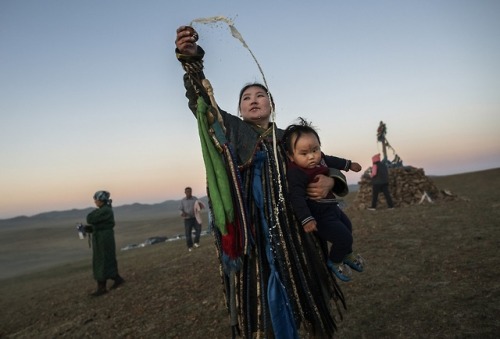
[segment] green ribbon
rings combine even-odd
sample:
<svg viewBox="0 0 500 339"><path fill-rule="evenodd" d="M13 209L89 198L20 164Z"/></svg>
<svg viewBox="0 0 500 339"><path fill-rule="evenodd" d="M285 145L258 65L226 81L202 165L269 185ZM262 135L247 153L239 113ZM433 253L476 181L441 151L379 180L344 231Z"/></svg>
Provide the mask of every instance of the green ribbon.
<svg viewBox="0 0 500 339"><path fill-rule="evenodd" d="M214 218L215 225L223 235L227 235L226 223L230 223L234 221L234 210L231 195L230 183L222 155L218 151L214 144L214 140L209 133L208 128L208 123L206 115L210 107L205 103L204 98L200 96L197 101L197 107L196 116L198 123L198 128L202 151L206 172L207 182Z"/></svg>

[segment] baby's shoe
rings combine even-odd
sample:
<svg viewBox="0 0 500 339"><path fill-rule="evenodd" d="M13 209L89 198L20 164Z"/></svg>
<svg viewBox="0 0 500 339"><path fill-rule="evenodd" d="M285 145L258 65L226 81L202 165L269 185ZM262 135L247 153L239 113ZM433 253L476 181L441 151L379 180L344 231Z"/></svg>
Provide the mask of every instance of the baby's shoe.
<svg viewBox="0 0 500 339"><path fill-rule="evenodd" d="M353 269L359 272L363 272L365 260L358 254L356 257L352 252L346 256L343 260L343 263L347 265Z"/></svg>
<svg viewBox="0 0 500 339"><path fill-rule="evenodd" d="M337 278L345 282L347 282L351 280L352 279L348 276L350 272L346 266L342 263L334 263L330 260L328 260L327 265L330 270L334 273Z"/></svg>

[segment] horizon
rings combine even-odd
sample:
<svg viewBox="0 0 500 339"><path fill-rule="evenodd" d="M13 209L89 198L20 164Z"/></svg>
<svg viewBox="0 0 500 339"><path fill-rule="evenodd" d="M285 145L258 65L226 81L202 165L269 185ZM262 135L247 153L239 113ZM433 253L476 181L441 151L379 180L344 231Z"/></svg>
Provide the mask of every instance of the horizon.
<svg viewBox="0 0 500 339"><path fill-rule="evenodd" d="M59 210L50 210L35 212L29 215L23 214L13 216L5 218L0 218L0 221L5 221L13 219L22 218L30 218L35 217L42 214L53 213L63 213L68 211L77 210L83 210L91 208L96 208L93 204L93 206L88 206L72 207ZM125 202L119 205L115 205L115 201L113 199L113 208L117 208L134 205L134 204L147 205L156 205L165 203L170 202L175 202L180 201L183 197L177 198L172 198L160 201L156 201L142 202L141 201ZM464 175L472 173L493 170L500 168L500 167L495 167L493 168L483 169L475 171L471 171L456 173L440 175L433 175L425 173L426 176L431 178L434 177L442 177L460 175ZM354 183L348 183L349 187L355 187L359 186L359 182ZM208 198L207 194L198 196L196 196L200 199ZM358 191L351 191L348 193L353 193Z"/></svg>
<svg viewBox="0 0 500 339"><path fill-rule="evenodd" d="M276 124L283 129L301 115L317 127L325 153L356 161L365 169L371 166L371 155L382 151L375 134L380 121L386 123L388 140L396 151L388 156L400 155L405 165L424 169L427 175L449 175L500 167L500 40L495 36L500 29L500 1L469 2L452 0L415 2L373 1L287 1L285 15L280 2L263 2L264 6L251 2L188 0L181 2L152 1L144 3L88 0L83 2L44 1L0 1L0 112L0 158L2 162L0 169L0 218L93 205L92 195L98 190L107 190L116 204L125 204L140 201L150 203L184 196L184 187L191 186L195 195L206 196L206 178L195 118L188 108L182 81L183 71L174 54L176 29L197 19L220 15L232 20L262 67L276 105ZM205 55L205 75L212 83L217 103L226 111L236 114L239 89L248 82L263 82L259 69L250 54L222 22L211 25L195 23ZM348 172L346 176L350 185L359 181L359 174Z"/></svg>

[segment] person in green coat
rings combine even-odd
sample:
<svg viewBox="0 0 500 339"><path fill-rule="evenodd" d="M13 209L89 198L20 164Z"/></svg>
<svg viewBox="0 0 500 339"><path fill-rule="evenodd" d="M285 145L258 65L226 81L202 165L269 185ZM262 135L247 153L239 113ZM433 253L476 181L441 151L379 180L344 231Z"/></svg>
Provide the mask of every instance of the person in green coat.
<svg viewBox="0 0 500 339"><path fill-rule="evenodd" d="M93 274L94 278L97 282L97 290L90 295L95 296L99 296L107 293L106 284L107 279L115 280L110 289L114 289L124 283L124 279L119 275L116 257L116 248L113 229L115 225L114 214L111 204L110 193L106 191L99 191L94 194L93 198L97 208L87 215L87 222L86 231L92 234L92 246L93 256L92 260Z"/></svg>

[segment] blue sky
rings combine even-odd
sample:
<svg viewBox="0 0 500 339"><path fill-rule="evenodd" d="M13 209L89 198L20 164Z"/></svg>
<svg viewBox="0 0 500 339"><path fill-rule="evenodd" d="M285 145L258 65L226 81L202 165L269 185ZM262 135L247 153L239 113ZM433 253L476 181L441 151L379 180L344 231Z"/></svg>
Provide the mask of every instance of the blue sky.
<svg viewBox="0 0 500 339"><path fill-rule="evenodd" d="M498 1L345 1L137 1L105 0L101 1L1 0L0 5L0 176L0 218L93 206L92 195L98 189L109 189L116 205L138 202L153 203L182 198L184 186L192 186L194 195L205 196L205 178L195 121L187 108L182 81L182 71L174 55L175 28L198 18L221 15L231 19L259 61L276 102L277 124L284 127L302 115L319 127L324 152L359 161L365 170L370 164L371 155L381 150L375 139L379 120L387 123L389 140L406 165L423 168L428 175L444 175L500 167L500 5ZM236 112L238 91L246 82L263 81L256 64L240 42L233 38L224 23L213 25L195 25L201 36L199 43L206 49L205 70L214 87L217 101L225 110ZM357 183L360 174L348 173L349 183Z"/></svg>

